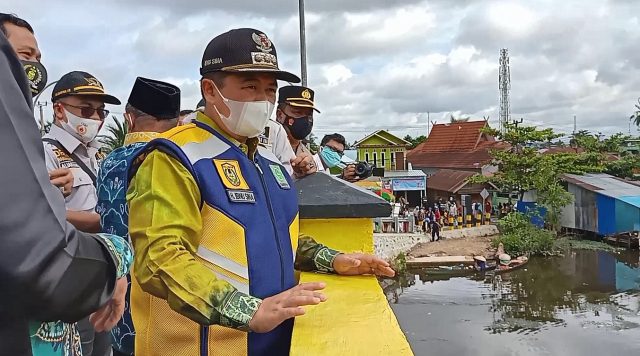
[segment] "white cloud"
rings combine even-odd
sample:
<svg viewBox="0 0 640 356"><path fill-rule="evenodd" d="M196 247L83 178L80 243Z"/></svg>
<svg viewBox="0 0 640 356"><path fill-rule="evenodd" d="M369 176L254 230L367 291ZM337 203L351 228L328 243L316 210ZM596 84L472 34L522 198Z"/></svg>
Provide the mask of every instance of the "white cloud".
<svg viewBox="0 0 640 356"><path fill-rule="evenodd" d="M322 112L316 119L316 133L344 132L350 142L377 128L389 128L394 134L426 134L427 112L431 120L445 120L450 113L475 117L490 116L492 124L496 123L498 108L498 57L500 48L509 48L511 57L512 109L514 118L524 117L527 123L555 127L569 133L573 126L573 115L577 115L579 128L608 133L628 130L628 118L640 93L640 16L640 2L633 0L514 0L504 1L438 0L378 0L360 1L325 0L307 2L307 26L309 81ZM281 67L299 73L297 2L288 0L257 1L235 0L177 2L168 0L34 1L5 0L5 8L27 19L34 27L52 80L71 70L86 70L98 76L109 90L125 101L136 75L163 79L181 86L183 108L192 108L199 99L198 70L203 50L211 38L231 28L252 27L265 31L276 45Z"/></svg>

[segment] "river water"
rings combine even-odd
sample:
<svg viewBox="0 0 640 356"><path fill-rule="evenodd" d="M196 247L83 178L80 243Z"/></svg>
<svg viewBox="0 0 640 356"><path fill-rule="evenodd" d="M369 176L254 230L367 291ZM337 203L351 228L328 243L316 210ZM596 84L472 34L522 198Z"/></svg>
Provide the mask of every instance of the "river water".
<svg viewBox="0 0 640 356"><path fill-rule="evenodd" d="M450 356L481 355L501 356L505 355L558 355L569 356L640 355L640 259L637 251L616 254L600 251L574 250L563 257L545 258L533 258L524 269L497 276L489 275L436 280L420 271L410 271L385 290L403 331L416 355Z"/></svg>

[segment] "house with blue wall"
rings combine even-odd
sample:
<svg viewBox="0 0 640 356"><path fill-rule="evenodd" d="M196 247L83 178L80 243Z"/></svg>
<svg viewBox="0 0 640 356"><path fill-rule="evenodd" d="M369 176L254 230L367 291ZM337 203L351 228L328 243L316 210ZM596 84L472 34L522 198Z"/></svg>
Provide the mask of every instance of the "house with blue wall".
<svg viewBox="0 0 640 356"><path fill-rule="evenodd" d="M561 221L561 227L591 232L603 236L632 231L640 231L640 184L605 174L590 174L580 175L566 174L562 177L567 189L574 197L574 201L562 210Z"/></svg>

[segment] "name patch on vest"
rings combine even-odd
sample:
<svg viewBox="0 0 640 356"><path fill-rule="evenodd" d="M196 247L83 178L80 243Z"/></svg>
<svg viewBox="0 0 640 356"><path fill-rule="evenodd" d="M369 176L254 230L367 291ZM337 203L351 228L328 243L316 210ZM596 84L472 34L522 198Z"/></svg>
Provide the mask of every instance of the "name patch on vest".
<svg viewBox="0 0 640 356"><path fill-rule="evenodd" d="M238 190L248 190L250 189L241 172L239 162L235 160L222 160L214 159L213 161L222 182L227 189Z"/></svg>
<svg viewBox="0 0 640 356"><path fill-rule="evenodd" d="M270 167L271 171L280 187L283 189L290 189L290 186L283 171L281 166L273 164Z"/></svg>
<svg viewBox="0 0 640 356"><path fill-rule="evenodd" d="M255 203L256 201L254 193L252 191L242 190L227 190L227 191L230 201L234 202L243 203Z"/></svg>

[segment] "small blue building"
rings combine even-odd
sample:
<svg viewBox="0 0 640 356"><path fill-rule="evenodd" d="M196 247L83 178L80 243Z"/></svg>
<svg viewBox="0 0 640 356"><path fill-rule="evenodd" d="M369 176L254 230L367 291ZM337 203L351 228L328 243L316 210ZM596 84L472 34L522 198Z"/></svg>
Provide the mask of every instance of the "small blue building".
<svg viewBox="0 0 640 356"><path fill-rule="evenodd" d="M560 222L562 227L592 232L603 236L630 231L640 231L640 184L605 174L588 174L582 175L564 174L563 179L567 186L567 190L574 196L574 201L563 209Z"/></svg>

